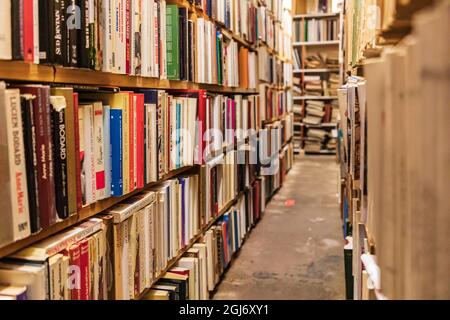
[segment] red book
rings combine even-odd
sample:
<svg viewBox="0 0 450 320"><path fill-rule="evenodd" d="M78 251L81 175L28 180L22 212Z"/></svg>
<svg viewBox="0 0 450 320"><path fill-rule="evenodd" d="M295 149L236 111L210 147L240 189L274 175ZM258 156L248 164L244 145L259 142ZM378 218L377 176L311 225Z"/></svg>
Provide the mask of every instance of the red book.
<svg viewBox="0 0 450 320"><path fill-rule="evenodd" d="M89 266L90 268L89 259L89 243L87 239L86 239L79 243L80 253L80 265L79 263L80 269L80 300L90 300L90 275Z"/></svg>
<svg viewBox="0 0 450 320"><path fill-rule="evenodd" d="M131 45L130 41L131 37L131 18L130 14L131 8L131 0L126 0L126 22L125 20L126 28L126 74L131 74Z"/></svg>
<svg viewBox="0 0 450 320"><path fill-rule="evenodd" d="M54 224L57 218L55 196L55 188L53 172L52 137L51 122L50 99L50 87L38 85L22 85L18 87L21 93L32 94L37 98L33 100L33 110L34 122L36 125L36 150L38 191L39 215L41 228L45 229Z"/></svg>
<svg viewBox="0 0 450 320"><path fill-rule="evenodd" d="M23 38L24 61L29 62L34 62L34 13L33 0L24 0L23 7Z"/></svg>
<svg viewBox="0 0 450 320"><path fill-rule="evenodd" d="M137 150L136 154L137 172L137 179L136 183L139 190L145 187L145 176L144 178L145 170L145 152L144 147L145 149L144 140L145 135L144 120L144 94L134 94L136 103L136 122L137 126L136 131L136 140Z"/></svg>
<svg viewBox="0 0 450 320"><path fill-rule="evenodd" d="M229 261L228 241L228 237L227 236L228 232L227 228L227 224L226 222L222 222L221 224L222 228L222 232L223 244L225 261L228 263Z"/></svg>
<svg viewBox="0 0 450 320"><path fill-rule="evenodd" d="M135 169L136 165L135 161L137 148L136 150L136 112L135 110L136 100L133 93L129 91L129 101L130 99L129 108L129 177L130 193L137 189L136 188Z"/></svg>
<svg viewBox="0 0 450 320"><path fill-rule="evenodd" d="M80 152L79 129L79 117L78 113L79 109L78 101L79 103L78 93L73 93L74 118L75 140L75 153L78 158L76 160L76 184L77 202L77 206L78 210L81 210L83 205L82 201L81 172L81 156Z"/></svg>
<svg viewBox="0 0 450 320"><path fill-rule="evenodd" d="M71 300L81 300L81 286L80 253L80 249L79 244L75 244L70 247L68 251L68 255L70 260L70 268L69 281L70 287L69 287L71 294Z"/></svg>

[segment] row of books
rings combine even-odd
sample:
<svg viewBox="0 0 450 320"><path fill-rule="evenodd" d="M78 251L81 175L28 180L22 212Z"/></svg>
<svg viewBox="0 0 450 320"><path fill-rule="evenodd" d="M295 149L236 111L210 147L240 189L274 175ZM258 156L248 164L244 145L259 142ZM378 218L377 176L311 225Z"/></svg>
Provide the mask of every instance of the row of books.
<svg viewBox="0 0 450 320"><path fill-rule="evenodd" d="M260 92L260 112L262 121L270 121L274 118L279 117L291 111L292 101L290 100L292 97L289 93L271 88L270 86L265 84L261 84L259 92Z"/></svg>
<svg viewBox="0 0 450 320"><path fill-rule="evenodd" d="M294 21L293 32L293 38L295 42L313 42L334 41L339 40L340 29L339 26L339 19L335 18L330 19L314 19L298 20Z"/></svg>
<svg viewBox="0 0 450 320"><path fill-rule="evenodd" d="M238 55L238 44L224 35L219 27L205 18L189 19L188 8L171 4L166 5L166 1L121 0L116 2L93 0L85 0L75 3L65 0L56 2L52 1L25 0L21 1L5 1L5 19L2 19L2 39L0 59L23 60L29 62L93 69L107 72L175 80L183 80L232 86L239 86L238 71L239 66L249 68L240 71L250 82L250 87L255 88L254 80L256 57L255 53Z"/></svg>
<svg viewBox="0 0 450 320"><path fill-rule="evenodd" d="M241 195L234 206L221 216L219 220L208 230L204 234L201 240L192 246L168 273L161 278L143 298L145 300L206 300L210 298L210 293L214 291L227 267L232 260L234 255L242 246L248 233L260 218L266 204L261 196L263 193L262 184L259 179L248 191Z"/></svg>
<svg viewBox="0 0 450 320"><path fill-rule="evenodd" d="M256 22L258 15L257 11L258 5L257 1L253 0L246 0L242 1L234 0L219 0L215 1L201 0L189 0L195 7L201 10L209 17L223 25L235 34L240 36L249 42L252 43L256 42L257 36Z"/></svg>
<svg viewBox="0 0 450 320"><path fill-rule="evenodd" d="M4 185L14 182L10 188L2 188L2 197L7 200L8 217L2 228L0 243L4 245L38 232L74 214L86 206L107 198L122 196L143 188L150 183L158 182L169 172L196 164L203 164L211 152L210 145L218 149L223 145L235 144L235 137L241 140L260 128L257 96L239 96L231 97L208 95L203 90L181 90L168 92L161 90L122 91L75 90L70 87L51 87L43 85L20 85L6 89L3 82L0 89L0 104L3 108L2 117L5 124L2 128L5 146Z"/></svg>
<svg viewBox="0 0 450 320"><path fill-rule="evenodd" d="M98 216L13 254L0 262L0 299L22 300L95 300L161 299L162 291L170 292L167 298L174 299L206 300L217 284L224 270L231 260L233 255L241 246L248 232L260 218L265 206L263 180L257 180L209 230L203 231L201 239L173 264L172 260L200 234L200 222L198 218L198 203L194 194L198 194L198 176L192 175L169 181L164 185L133 197ZM170 260L173 267L166 272Z"/></svg>

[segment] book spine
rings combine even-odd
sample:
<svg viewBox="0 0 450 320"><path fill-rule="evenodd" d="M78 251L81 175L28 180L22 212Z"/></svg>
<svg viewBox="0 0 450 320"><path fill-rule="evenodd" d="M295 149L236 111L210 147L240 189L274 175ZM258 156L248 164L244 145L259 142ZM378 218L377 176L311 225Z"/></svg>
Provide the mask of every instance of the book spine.
<svg viewBox="0 0 450 320"><path fill-rule="evenodd" d="M77 33L78 37L78 67L85 68L89 68L89 45L90 41L89 22L89 0L77 0L79 5L78 11L80 22L80 29Z"/></svg>
<svg viewBox="0 0 450 320"><path fill-rule="evenodd" d="M87 10L88 14L86 19L87 23L86 27L88 35L86 46L87 46L88 60L88 68L93 69L91 70L96 70L98 64L97 61L98 37L97 29L98 25L98 19L96 7L98 0L88 0L88 6Z"/></svg>
<svg viewBox="0 0 450 320"><path fill-rule="evenodd" d="M24 238L30 234L30 229L28 196L25 153L23 138L22 116L21 112L20 95L18 90L4 90L4 96L5 114L1 116L3 125L6 131L6 141L2 141L2 145L6 145L7 155L4 168L9 168L9 172L4 175L9 178L10 181L4 185L9 187L9 191L6 187L1 193L2 197L10 197L10 205L3 207L7 210L9 209L12 215L12 238L6 240L14 241ZM0 238L0 243L3 236L3 234Z"/></svg>
<svg viewBox="0 0 450 320"><path fill-rule="evenodd" d="M64 56L63 52L64 45L65 23L64 8L62 0L55 0L53 3L53 8L54 26L54 30L53 32L54 36L53 55L52 62L59 65L63 65L64 61Z"/></svg>
<svg viewBox="0 0 450 320"><path fill-rule="evenodd" d="M111 195L115 197L119 197L123 195L123 182L122 151L122 145L123 147L122 138L122 111L115 109L111 109L110 114L111 114L110 123L111 128L110 135L111 156ZM113 141L115 143L111 143Z"/></svg>
<svg viewBox="0 0 450 320"><path fill-rule="evenodd" d="M70 266L69 269L69 285L71 300L81 300L81 279L80 256L80 244L75 244L69 248L68 253Z"/></svg>
<svg viewBox="0 0 450 320"><path fill-rule="evenodd" d="M24 27L23 39L24 61L27 62L34 62L34 41L33 39L34 35L33 20L34 22L33 9L33 0L24 0L23 17L23 29Z"/></svg>
<svg viewBox="0 0 450 320"><path fill-rule="evenodd" d="M83 169L84 177L84 198L83 205L89 205L95 202L96 198L96 178L95 171L94 148L94 130L93 119L94 121L93 106L91 105L84 105L82 109L83 115L83 136L79 139L83 139L84 145Z"/></svg>
<svg viewBox="0 0 450 320"><path fill-rule="evenodd" d="M104 146L104 129L103 124L104 120L104 116L102 103L95 103L94 106L94 149L95 169L96 191L96 200L101 200L105 198L105 158L106 158Z"/></svg>
<svg viewBox="0 0 450 320"><path fill-rule="evenodd" d="M67 152L66 145L67 141L66 130L66 102L64 97L53 96L50 99L52 114L52 121L54 164L55 188L55 195L56 209L59 219L65 219L69 216L68 203L68 188L67 165Z"/></svg>
<svg viewBox="0 0 450 320"><path fill-rule="evenodd" d="M23 136L25 151L26 162L27 182L29 203L30 221L30 225L31 233L38 233L41 229L40 225L39 212L38 191L37 178L38 174L37 169L36 142L36 129L34 121L33 108L33 96L30 95L22 97L22 112L23 132Z"/></svg>
<svg viewBox="0 0 450 320"><path fill-rule="evenodd" d="M159 2L154 1L154 11L153 9L154 16L154 37L155 43L154 41L155 48L154 46L155 52L155 66L154 64L155 72L155 77L158 77L160 74L160 44L159 46L160 40L160 12L159 8L160 6Z"/></svg>
<svg viewBox="0 0 450 320"><path fill-rule="evenodd" d="M81 242L79 246L80 250L80 300L90 300L90 281L89 258L89 241L86 239Z"/></svg>
<svg viewBox="0 0 450 320"><path fill-rule="evenodd" d="M13 13L11 6L11 1L2 1L2 10L0 13L0 59L8 60L12 59L12 31L17 32L16 30L12 29L12 23Z"/></svg>
<svg viewBox="0 0 450 320"><path fill-rule="evenodd" d="M83 204L82 195L81 169L82 166L80 148L80 135L79 116L79 112L78 93L73 93L73 100L74 118L73 120L74 124L75 148L76 166L75 164L76 170L76 196L77 210L81 210Z"/></svg>
<svg viewBox="0 0 450 320"><path fill-rule="evenodd" d="M136 182L135 178L136 166L135 167L136 161L136 139L135 141L136 135L136 129L135 131L136 125L136 103L134 95L130 93L129 96L129 102L130 100L128 111L128 149L127 147L129 157L128 158L128 188L127 192L133 192L136 188Z"/></svg>
<svg viewBox="0 0 450 320"><path fill-rule="evenodd" d="M34 56L33 57L33 61L35 64L39 64L40 58L40 53L39 32L39 0L33 0L33 52Z"/></svg>
<svg viewBox="0 0 450 320"><path fill-rule="evenodd" d="M11 42L12 40L12 59L17 60L24 60L24 0L11 1L11 23L12 28L11 33L12 37Z"/></svg>
<svg viewBox="0 0 450 320"><path fill-rule="evenodd" d="M112 170L111 165L111 152L110 129L111 131L110 120L111 115L110 113L111 109L110 106L103 106L103 127L104 131L103 144L104 157L105 175L105 198L109 198L111 195L111 174Z"/></svg>
<svg viewBox="0 0 450 320"><path fill-rule="evenodd" d="M55 30L55 17L54 15L55 5L54 1L38 0L39 10L39 59L41 64L50 64L54 62L54 52Z"/></svg>
<svg viewBox="0 0 450 320"><path fill-rule="evenodd" d="M139 94L137 96L136 114L137 122L136 121L137 127L137 135L136 139L137 143L137 160L136 158L137 166L137 188L140 189L144 188L145 184L145 146L144 142L145 134L144 116L145 118L144 105L144 99L143 95Z"/></svg>
<svg viewBox="0 0 450 320"><path fill-rule="evenodd" d="M131 28L132 24L131 9L131 0L126 0L125 3L125 22L124 20L125 26L125 42L126 48L125 46L126 65L126 69L125 73L127 74L131 74Z"/></svg>
<svg viewBox="0 0 450 320"><path fill-rule="evenodd" d="M64 66L71 67L78 67L79 63L79 58L78 47L80 44L78 40L79 37L78 34L81 33L81 23L80 17L81 15L80 2L76 0L61 0L65 2L65 6L66 10L65 14L66 28L66 57Z"/></svg>

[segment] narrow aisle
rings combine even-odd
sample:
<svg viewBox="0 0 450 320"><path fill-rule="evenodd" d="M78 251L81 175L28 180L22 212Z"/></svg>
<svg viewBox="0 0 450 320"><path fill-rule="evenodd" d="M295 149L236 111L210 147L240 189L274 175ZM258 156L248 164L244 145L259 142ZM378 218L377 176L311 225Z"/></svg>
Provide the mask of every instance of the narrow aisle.
<svg viewBox="0 0 450 320"><path fill-rule="evenodd" d="M266 210L265 216L252 233L220 285L214 297L217 300L251 299L260 300L267 299L308 300L345 299L342 233L337 198L338 165L332 157L310 157L305 159L298 160L290 172L283 188L274 198ZM295 200L295 204L290 206L289 200Z"/></svg>

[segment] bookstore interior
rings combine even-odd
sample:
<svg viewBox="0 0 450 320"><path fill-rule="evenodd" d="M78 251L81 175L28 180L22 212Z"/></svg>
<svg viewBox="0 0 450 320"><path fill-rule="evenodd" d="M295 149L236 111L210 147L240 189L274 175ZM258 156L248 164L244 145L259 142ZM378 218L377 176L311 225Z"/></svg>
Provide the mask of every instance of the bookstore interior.
<svg viewBox="0 0 450 320"><path fill-rule="evenodd" d="M450 0L0 0L0 300L450 300L450 157L449 60Z"/></svg>

